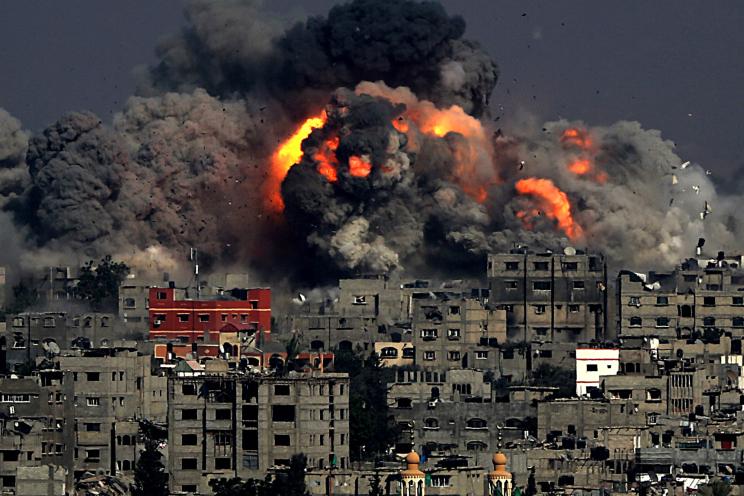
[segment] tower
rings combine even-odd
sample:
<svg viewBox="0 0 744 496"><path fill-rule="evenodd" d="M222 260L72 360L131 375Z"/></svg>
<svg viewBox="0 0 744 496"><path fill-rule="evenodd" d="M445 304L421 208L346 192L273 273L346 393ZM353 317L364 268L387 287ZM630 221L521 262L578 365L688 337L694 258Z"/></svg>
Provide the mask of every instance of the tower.
<svg viewBox="0 0 744 496"><path fill-rule="evenodd" d="M512 474L506 470L507 458L503 453L499 452L494 454L492 460L494 468L487 476L488 483L486 496L512 496Z"/></svg>
<svg viewBox="0 0 744 496"><path fill-rule="evenodd" d="M400 471L401 479L401 490L400 494L403 496L425 496L425 474L419 469L420 457L413 449L405 458L407 469Z"/></svg>

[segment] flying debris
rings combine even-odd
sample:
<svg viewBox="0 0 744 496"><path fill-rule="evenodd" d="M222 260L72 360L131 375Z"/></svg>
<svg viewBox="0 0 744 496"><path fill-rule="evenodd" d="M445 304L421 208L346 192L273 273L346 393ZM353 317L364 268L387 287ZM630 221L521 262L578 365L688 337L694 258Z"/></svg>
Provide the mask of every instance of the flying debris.
<svg viewBox="0 0 744 496"><path fill-rule="evenodd" d="M674 173L672 176L672 185L674 185L678 184L678 179L676 175Z"/></svg>
<svg viewBox="0 0 744 496"><path fill-rule="evenodd" d="M710 175L713 173L708 169L706 169L705 174L709 176Z"/></svg>
<svg viewBox="0 0 744 496"><path fill-rule="evenodd" d="M696 194L699 194L700 187L697 185L692 185L691 188Z"/></svg>
<svg viewBox="0 0 744 496"><path fill-rule="evenodd" d="M712 210L708 201L704 201L704 208L702 212L700 212L700 216L701 220L704 220L711 212L712 214Z"/></svg>
<svg viewBox="0 0 744 496"><path fill-rule="evenodd" d="M292 299L292 303L298 306L302 306L306 302L306 298L304 294L300 293L296 296L296 297Z"/></svg>
<svg viewBox="0 0 744 496"><path fill-rule="evenodd" d="M680 165L680 169L684 170L685 169L690 165L690 161L686 161Z"/></svg>

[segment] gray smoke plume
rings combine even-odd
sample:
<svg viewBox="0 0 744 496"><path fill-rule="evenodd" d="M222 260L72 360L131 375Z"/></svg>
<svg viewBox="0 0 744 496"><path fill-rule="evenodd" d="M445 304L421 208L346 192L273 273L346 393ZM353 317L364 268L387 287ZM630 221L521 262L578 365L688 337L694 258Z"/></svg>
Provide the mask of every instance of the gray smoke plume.
<svg viewBox="0 0 744 496"><path fill-rule="evenodd" d="M205 88L210 94L222 96L246 95L252 91L272 95L302 117L309 108L317 108L317 98L323 99L339 86L353 87L362 80L381 80L392 86L408 86L418 95L443 105L458 104L476 116L484 113L498 76L497 64L475 43L461 38L465 30L464 20L458 16L450 17L439 3L404 0L355 0L332 8L327 17L314 17L298 23L282 34L279 24L258 13L259 2L253 1L211 2L199 0L189 4L186 9L188 25L181 33L162 42L158 48L159 63L145 74L142 91L189 91L197 87Z"/></svg>
<svg viewBox="0 0 744 496"><path fill-rule="evenodd" d="M683 168L672 143L637 123L621 122L603 128L564 120L524 129L507 136L480 121L498 76L497 65L476 43L462 38L465 28L462 18L448 16L439 3L404 0L355 0L333 7L326 17L312 17L285 30L283 24L262 14L257 0L195 1L186 6L187 27L157 46L158 64L143 70L139 96L131 98L110 125L87 111L68 114L32 138L13 117L0 109L0 229L22 250L45 262L61 255L94 258L110 253L137 266L169 270L189 247L198 247L206 264L250 267L257 276L316 284L343 274L408 270L414 274L469 270L481 274L486 253L520 244L553 249L569 245L603 251L617 264L643 269L662 260L671 264L688 254L699 236L707 238L709 245L733 250L744 231L735 213L739 197L718 194L708 175L698 164ZM289 170L281 188L285 209L283 214L267 206L266 184L280 183L271 165L274 150L306 119L326 107L326 122L302 142L303 157ZM561 190L576 226L571 233L558 221L550 200L516 191L520 181L532 179ZM577 135L568 140L564 132L575 129Z"/></svg>

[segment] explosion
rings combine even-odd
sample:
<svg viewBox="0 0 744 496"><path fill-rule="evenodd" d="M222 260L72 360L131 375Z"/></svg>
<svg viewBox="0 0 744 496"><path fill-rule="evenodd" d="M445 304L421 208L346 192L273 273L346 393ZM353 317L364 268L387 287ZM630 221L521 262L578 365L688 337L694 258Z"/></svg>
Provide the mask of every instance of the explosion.
<svg viewBox="0 0 744 496"><path fill-rule="evenodd" d="M549 179L529 177L516 182L515 188L519 194L533 196L544 213L547 217L556 221L558 226L570 240L575 241L583 236L582 228L575 221L571 212L571 207L567 194L562 191ZM539 211L534 209L529 212L521 211L517 213L518 218L523 219L534 218Z"/></svg>
<svg viewBox="0 0 744 496"><path fill-rule="evenodd" d="M301 160L303 155L302 146L303 141L312 133L313 129L322 127L326 121L325 111L317 116L311 117L305 120L276 150L271 158L271 168L270 175L266 183L266 204L269 209L280 212L284 210L284 202L281 196L280 190L281 184L290 168Z"/></svg>

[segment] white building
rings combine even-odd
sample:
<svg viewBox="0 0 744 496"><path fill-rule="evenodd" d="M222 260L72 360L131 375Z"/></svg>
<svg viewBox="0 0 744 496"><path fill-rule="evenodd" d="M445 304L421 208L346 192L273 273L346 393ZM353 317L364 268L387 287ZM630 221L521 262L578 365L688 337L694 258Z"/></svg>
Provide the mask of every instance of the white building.
<svg viewBox="0 0 744 496"><path fill-rule="evenodd" d="M591 387L599 387L601 377L618 375L619 369L619 349L576 348L576 392L578 396L583 396L587 395L587 389Z"/></svg>

